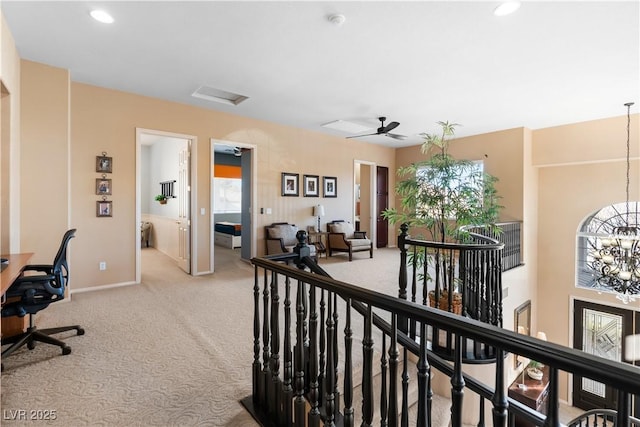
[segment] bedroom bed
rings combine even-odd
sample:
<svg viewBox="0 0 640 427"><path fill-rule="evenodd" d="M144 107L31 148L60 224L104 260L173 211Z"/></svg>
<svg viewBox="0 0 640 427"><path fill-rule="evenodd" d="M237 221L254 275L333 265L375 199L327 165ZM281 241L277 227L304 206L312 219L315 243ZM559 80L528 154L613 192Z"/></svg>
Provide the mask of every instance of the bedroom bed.
<svg viewBox="0 0 640 427"><path fill-rule="evenodd" d="M241 248L241 224L224 221L214 223L214 244L232 249Z"/></svg>

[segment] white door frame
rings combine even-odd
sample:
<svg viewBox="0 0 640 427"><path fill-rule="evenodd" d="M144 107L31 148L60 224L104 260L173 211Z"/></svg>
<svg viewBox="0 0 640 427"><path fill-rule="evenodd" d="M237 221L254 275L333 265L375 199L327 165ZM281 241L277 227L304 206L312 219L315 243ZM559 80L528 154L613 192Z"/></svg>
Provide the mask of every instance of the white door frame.
<svg viewBox="0 0 640 427"><path fill-rule="evenodd" d="M257 235L257 174L258 160L257 145L253 144L210 138L210 169L209 173L210 181L210 231L210 272L214 272L214 235L213 192L214 162L214 145L218 144L248 149L252 150L251 161L251 206L250 210L251 226L251 258L255 257L257 253L256 243Z"/></svg>
<svg viewBox="0 0 640 427"><path fill-rule="evenodd" d="M370 211L371 215L368 229L371 230L368 237L373 243L375 249L376 235L377 233L376 220L375 216L377 211L376 208L376 196L377 192L376 169L377 164L374 162L362 160L354 159L353 170L353 179L352 188L355 184L356 174L356 164L364 164L370 166L369 180L370 184ZM352 204L353 214L353 220L355 220L356 213L355 209L356 199L357 196L354 191ZM363 178L361 173L360 178L361 183Z"/></svg>
<svg viewBox="0 0 640 427"><path fill-rule="evenodd" d="M191 177L190 206L190 264L191 275L195 275L200 274L196 271L197 261L197 233L193 230L197 230L197 215L194 214L196 208L197 192L197 137L193 135L182 134L151 129L140 128L136 128L136 220L135 224L136 248L136 283L141 283L141 239L139 238L141 217L141 135L145 134L189 140L191 149L190 162Z"/></svg>

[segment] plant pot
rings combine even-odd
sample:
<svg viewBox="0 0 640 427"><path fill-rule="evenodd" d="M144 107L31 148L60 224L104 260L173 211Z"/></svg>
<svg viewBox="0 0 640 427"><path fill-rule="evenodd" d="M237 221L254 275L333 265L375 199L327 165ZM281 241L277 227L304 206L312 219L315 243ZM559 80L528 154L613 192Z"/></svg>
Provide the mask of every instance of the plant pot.
<svg viewBox="0 0 640 427"><path fill-rule="evenodd" d="M161 200L158 202L163 205L166 204L167 204L167 200L165 199Z"/></svg>
<svg viewBox="0 0 640 427"><path fill-rule="evenodd" d="M527 371L527 375L531 378L535 380L542 380L543 374L544 373L540 370L536 368L528 368Z"/></svg>
<svg viewBox="0 0 640 427"><path fill-rule="evenodd" d="M429 295L429 303L430 307L434 307L445 311L449 311L455 314L462 314L462 297L460 293L454 292L453 297L453 306L451 310L449 310L449 302L448 291L445 290L440 292L440 296L437 307L435 301L435 291L430 291L428 295Z"/></svg>

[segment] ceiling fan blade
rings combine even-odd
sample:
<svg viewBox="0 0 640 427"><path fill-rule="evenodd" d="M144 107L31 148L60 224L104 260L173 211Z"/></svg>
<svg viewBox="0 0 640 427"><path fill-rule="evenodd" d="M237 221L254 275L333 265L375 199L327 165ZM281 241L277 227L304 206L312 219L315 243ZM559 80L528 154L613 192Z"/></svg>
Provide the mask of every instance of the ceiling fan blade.
<svg viewBox="0 0 640 427"><path fill-rule="evenodd" d="M399 140L403 140L407 139L407 136L405 135L396 134L390 133L386 133L385 135L394 139Z"/></svg>
<svg viewBox="0 0 640 427"><path fill-rule="evenodd" d="M394 121L383 127L383 129L381 133L387 133L399 126L399 123L395 121Z"/></svg>
<svg viewBox="0 0 640 427"><path fill-rule="evenodd" d="M349 139L352 138L356 138L368 136L378 135L381 133L376 133L378 132L374 133L359 135L348 136L345 138Z"/></svg>

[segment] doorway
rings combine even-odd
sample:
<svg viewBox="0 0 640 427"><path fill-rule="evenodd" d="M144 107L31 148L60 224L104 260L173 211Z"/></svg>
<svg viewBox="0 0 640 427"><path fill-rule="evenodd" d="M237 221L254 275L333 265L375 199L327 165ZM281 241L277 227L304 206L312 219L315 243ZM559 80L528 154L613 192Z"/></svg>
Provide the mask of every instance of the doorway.
<svg viewBox="0 0 640 427"><path fill-rule="evenodd" d="M140 283L142 276L142 250L148 246L163 253L176 262L176 266L188 274L194 274L194 259L196 259L196 246L192 231L195 227L192 216L193 197L192 184L195 172L191 165L194 160L192 154L195 150L196 136L136 128L137 149L136 154L136 228L141 231L143 222L150 223L149 240L143 243L141 238L136 238L136 281ZM166 203L160 201L158 196L163 196Z"/></svg>
<svg viewBox="0 0 640 427"><path fill-rule="evenodd" d="M211 271L215 271L218 266L237 259L247 262L256 255L255 242L255 207L257 194L255 190L256 186L257 149L255 145L222 140L211 139L211 228L212 232L211 251Z"/></svg>
<svg viewBox="0 0 640 427"><path fill-rule="evenodd" d="M375 240L375 225L374 221L375 203L375 189L376 185L375 178L375 163L358 160L354 160L354 222L356 230L366 232L370 240Z"/></svg>
<svg viewBox="0 0 640 427"><path fill-rule="evenodd" d="M608 359L618 361L623 361L626 348L626 336L640 333L640 326L637 321L639 316L631 310L578 300L574 300L574 348L592 354ZM573 380L573 405L584 410L599 408L616 409L617 401L617 393L610 387L591 379L574 375ZM638 397L636 396L636 406Z"/></svg>

